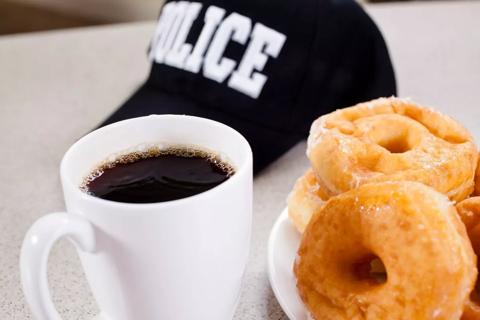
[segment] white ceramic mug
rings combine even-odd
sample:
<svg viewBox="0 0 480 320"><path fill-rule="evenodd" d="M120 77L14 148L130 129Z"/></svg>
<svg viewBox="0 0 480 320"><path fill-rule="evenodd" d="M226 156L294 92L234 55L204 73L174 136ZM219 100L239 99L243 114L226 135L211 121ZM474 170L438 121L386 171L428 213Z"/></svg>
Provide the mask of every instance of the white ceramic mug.
<svg viewBox="0 0 480 320"><path fill-rule="evenodd" d="M101 316L107 320L223 320L232 318L239 295L242 278L248 257L251 227L252 203L252 154L248 142L235 130L218 122L196 117L177 115L154 115L119 122L99 129L83 137L68 150L61 163L61 178L67 212L46 215L34 223L26 235L22 248L20 262L23 290L35 318L41 320L54 320L61 319L50 298L47 280L47 262L50 249L59 238L66 237L75 244L90 287L101 311ZM194 196L173 201L147 204L128 204L100 199L82 192L79 187L84 177L108 156L141 144L159 143L195 145L224 155L237 171L231 178L212 189Z"/></svg>

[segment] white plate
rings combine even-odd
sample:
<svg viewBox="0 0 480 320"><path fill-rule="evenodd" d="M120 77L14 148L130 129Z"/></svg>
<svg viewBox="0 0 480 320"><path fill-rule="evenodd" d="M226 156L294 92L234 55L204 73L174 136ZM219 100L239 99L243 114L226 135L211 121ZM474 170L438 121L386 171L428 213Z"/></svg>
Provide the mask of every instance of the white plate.
<svg viewBox="0 0 480 320"><path fill-rule="evenodd" d="M300 242L301 235L288 218L288 210L285 208L274 224L270 234L268 246L268 268L270 284L277 299L280 305L288 317L292 320L306 320L311 319L297 292L296 285L296 280L293 273L293 265Z"/></svg>

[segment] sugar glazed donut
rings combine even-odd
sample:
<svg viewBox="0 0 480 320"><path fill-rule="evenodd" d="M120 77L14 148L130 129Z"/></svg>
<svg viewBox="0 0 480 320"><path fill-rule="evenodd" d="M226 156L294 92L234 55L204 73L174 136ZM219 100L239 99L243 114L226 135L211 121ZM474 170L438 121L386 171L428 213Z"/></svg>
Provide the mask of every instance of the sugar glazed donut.
<svg viewBox="0 0 480 320"><path fill-rule="evenodd" d="M307 154L318 179L334 194L339 194L369 182L390 181L418 181L430 186L447 195L451 200L460 201L467 197L474 189L474 175L477 162L478 152L472 137L466 129L454 120L438 112L398 98L382 98L337 111L320 117L312 125L308 142Z"/></svg>
<svg viewBox="0 0 480 320"><path fill-rule="evenodd" d="M478 267L478 256L480 253L480 197L472 197L460 202L456 206L458 213L462 220L465 226L474 251L477 256L477 269ZM479 283L477 279L476 289L471 292L469 301L465 305L464 313L461 320L480 320L480 304Z"/></svg>
<svg viewBox="0 0 480 320"><path fill-rule="evenodd" d="M303 235L294 268L300 295L315 320L361 319L404 320L455 320L460 319L464 304L473 288L477 273L475 257L464 227L459 218L454 207L446 196L425 185L415 182L382 182L368 184L331 198L312 218ZM387 272L383 282L369 274L370 265L378 258Z"/></svg>
<svg viewBox="0 0 480 320"><path fill-rule="evenodd" d="M287 200L288 208L288 214L290 219L294 224L298 231L302 234L312 215L322 207L325 202L330 196L323 186L320 185L317 180L312 169L308 169L306 173L297 180L294 187Z"/></svg>

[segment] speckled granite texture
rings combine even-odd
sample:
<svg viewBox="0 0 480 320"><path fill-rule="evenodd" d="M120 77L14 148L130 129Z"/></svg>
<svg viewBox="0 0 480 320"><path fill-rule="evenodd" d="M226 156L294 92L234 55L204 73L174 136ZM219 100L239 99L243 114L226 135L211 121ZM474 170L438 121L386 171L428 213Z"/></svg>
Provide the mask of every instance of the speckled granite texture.
<svg viewBox="0 0 480 320"><path fill-rule="evenodd" d="M60 211L64 208L60 187L58 169L62 155L74 141L93 128L121 103L143 81L148 71L145 50L154 28L154 22L5 37L0 37L0 320L32 319L20 288L18 259L21 242L27 229L37 218L49 212ZM455 2L370 5L368 9L386 36L395 65L401 95L435 106L461 121L479 138L480 134L480 89L480 31L480 2ZM262 319L281 320L286 318L273 295L268 282L266 263L266 250L269 231L285 203L285 199L294 181L309 165L304 155L305 144L301 143L257 177L254 183L254 220L251 256L246 272L243 291L235 319L254 320ZM65 240L55 245L49 260L49 279L54 300L64 319L91 319L98 311L90 293L73 246Z"/></svg>

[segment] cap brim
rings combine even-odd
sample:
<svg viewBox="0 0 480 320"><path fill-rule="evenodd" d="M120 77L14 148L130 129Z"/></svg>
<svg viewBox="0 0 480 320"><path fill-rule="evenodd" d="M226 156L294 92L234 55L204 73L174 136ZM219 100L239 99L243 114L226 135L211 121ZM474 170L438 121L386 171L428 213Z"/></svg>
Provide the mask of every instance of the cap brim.
<svg viewBox="0 0 480 320"><path fill-rule="evenodd" d="M287 151L305 137L299 134L278 131L231 116L222 111L212 110L182 96L163 92L146 84L145 84L116 111L99 126L99 127L122 120L154 114L182 114L198 116L214 120L225 124L233 128L242 134L250 144L253 153L254 171L256 173L260 171Z"/></svg>

